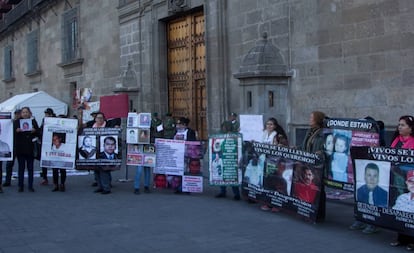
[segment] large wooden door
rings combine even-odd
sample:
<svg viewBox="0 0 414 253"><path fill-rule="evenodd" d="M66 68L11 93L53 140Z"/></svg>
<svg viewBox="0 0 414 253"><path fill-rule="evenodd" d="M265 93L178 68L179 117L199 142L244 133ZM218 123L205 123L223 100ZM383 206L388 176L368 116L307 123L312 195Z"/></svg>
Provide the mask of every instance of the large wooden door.
<svg viewBox="0 0 414 253"><path fill-rule="evenodd" d="M205 32L204 25L204 16L202 12L198 12L193 14L170 21L167 26L168 38L168 91L169 111L176 117L188 117L190 120L190 127L197 131L199 139L208 139L206 116L206 106L207 106L205 74L205 43L204 36Z"/></svg>

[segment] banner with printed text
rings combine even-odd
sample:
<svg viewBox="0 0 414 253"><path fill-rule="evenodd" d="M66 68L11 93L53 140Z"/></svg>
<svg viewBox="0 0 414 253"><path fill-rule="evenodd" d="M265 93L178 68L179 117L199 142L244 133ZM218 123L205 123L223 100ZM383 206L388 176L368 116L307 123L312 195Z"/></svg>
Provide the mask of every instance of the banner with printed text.
<svg viewBox="0 0 414 253"><path fill-rule="evenodd" d="M9 161L13 159L13 124L11 114L11 112L0 112L0 161Z"/></svg>
<svg viewBox="0 0 414 253"><path fill-rule="evenodd" d="M156 158L156 165L153 170L154 176L154 184L156 188L169 188L176 189L180 187L183 192L202 192L203 186L202 181L202 169L203 143L200 141L189 141L155 138Z"/></svg>
<svg viewBox="0 0 414 253"><path fill-rule="evenodd" d="M76 161L76 168L80 170L93 170L100 166L107 170L119 170L122 163L122 152L121 139L120 137L122 129L120 128L84 128L82 132L78 137L78 158Z"/></svg>
<svg viewBox="0 0 414 253"><path fill-rule="evenodd" d="M245 142L245 150L241 165L243 171L242 194L255 201L260 202L281 211L296 215L309 221L315 221L319 206L320 190L322 185L323 169L324 162L323 156L291 148L256 142Z"/></svg>
<svg viewBox="0 0 414 253"><path fill-rule="evenodd" d="M50 117L46 117L44 120L44 126L42 140L40 167L67 169L72 169L75 167L76 153L76 147L77 129L78 121L75 119L71 119Z"/></svg>
<svg viewBox="0 0 414 253"><path fill-rule="evenodd" d="M383 147L352 147L351 152L354 168L354 174L356 175L355 192L355 213L356 219L379 226L397 231L404 234L414 236L414 150L389 148Z"/></svg>
<svg viewBox="0 0 414 253"><path fill-rule="evenodd" d="M229 185L238 186L241 182L241 172L239 169L239 161L241 157L242 149L242 139L241 134L218 134L209 136L209 142L208 146L209 154L209 181L210 185L221 185L219 186Z"/></svg>
<svg viewBox="0 0 414 253"><path fill-rule="evenodd" d="M352 161L350 154L350 148L358 146L379 146L379 129L376 121L361 119L349 119L331 118L325 121L325 126L323 131L325 142L324 147L326 159L324 178L325 185L330 187L352 192L354 189L354 175Z"/></svg>

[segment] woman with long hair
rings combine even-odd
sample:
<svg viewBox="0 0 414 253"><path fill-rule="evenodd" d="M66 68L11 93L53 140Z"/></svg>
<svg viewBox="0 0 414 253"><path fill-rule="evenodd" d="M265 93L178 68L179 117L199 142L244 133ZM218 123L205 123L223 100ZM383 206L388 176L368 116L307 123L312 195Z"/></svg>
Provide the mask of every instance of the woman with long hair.
<svg viewBox="0 0 414 253"><path fill-rule="evenodd" d="M391 145L392 149L393 148L414 149L414 117L410 115L405 115L400 117L397 129L394 134L394 138ZM398 233L398 237L395 241L390 243L391 247L392 246L406 245L407 250L414 250L414 237L402 233Z"/></svg>
<svg viewBox="0 0 414 253"><path fill-rule="evenodd" d="M21 110L21 118L19 121L15 121L14 124L16 151L16 155L18 162L18 180L19 192L24 192L24 172L27 167L28 173L28 189L30 192L34 192L33 183L33 175L34 153L34 145L33 140L39 133L39 127L35 119L32 119L32 113L29 107L23 107ZM24 121L23 123L30 121L32 125L31 129L26 130L21 128L20 121Z"/></svg>

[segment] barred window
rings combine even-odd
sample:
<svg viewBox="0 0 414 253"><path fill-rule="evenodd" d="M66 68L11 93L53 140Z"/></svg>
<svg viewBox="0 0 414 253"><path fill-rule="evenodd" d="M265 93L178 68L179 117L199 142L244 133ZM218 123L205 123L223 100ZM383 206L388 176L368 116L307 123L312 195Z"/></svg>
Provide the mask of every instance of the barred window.
<svg viewBox="0 0 414 253"><path fill-rule="evenodd" d="M63 26L62 30L63 34L63 38L62 45L63 43L62 51L62 57L63 63L68 63L77 59L80 58L79 40L78 25L78 8L73 8L63 14Z"/></svg>
<svg viewBox="0 0 414 253"><path fill-rule="evenodd" d="M27 35L27 73L33 73L40 70L39 69L38 53L39 47L38 48L39 43L39 31L38 30L34 31L33 31Z"/></svg>
<svg viewBox="0 0 414 253"><path fill-rule="evenodd" d="M9 80L13 78L13 49L11 45L4 47L4 80Z"/></svg>

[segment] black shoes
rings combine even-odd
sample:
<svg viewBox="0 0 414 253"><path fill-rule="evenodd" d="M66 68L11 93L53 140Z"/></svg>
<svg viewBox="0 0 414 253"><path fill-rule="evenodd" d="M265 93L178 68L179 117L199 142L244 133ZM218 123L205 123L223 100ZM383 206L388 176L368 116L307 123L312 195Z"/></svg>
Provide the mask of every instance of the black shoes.
<svg viewBox="0 0 414 253"><path fill-rule="evenodd" d="M107 194L110 194L112 192L110 191L106 191L104 190L100 193L105 195Z"/></svg>
<svg viewBox="0 0 414 253"><path fill-rule="evenodd" d="M234 196L234 200L239 201L241 199L239 195L235 195L237 196Z"/></svg>
<svg viewBox="0 0 414 253"><path fill-rule="evenodd" d="M144 192L146 193L150 193L149 187L144 187Z"/></svg>
<svg viewBox="0 0 414 253"><path fill-rule="evenodd" d="M103 189L97 189L93 192L96 193L102 193L103 191Z"/></svg>
<svg viewBox="0 0 414 253"><path fill-rule="evenodd" d="M11 186L11 183L9 182L5 182L4 184L3 182L3 187L7 187Z"/></svg>
<svg viewBox="0 0 414 253"><path fill-rule="evenodd" d="M139 195L140 194L140 190L138 189L134 189L134 194Z"/></svg>

